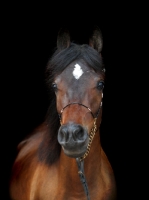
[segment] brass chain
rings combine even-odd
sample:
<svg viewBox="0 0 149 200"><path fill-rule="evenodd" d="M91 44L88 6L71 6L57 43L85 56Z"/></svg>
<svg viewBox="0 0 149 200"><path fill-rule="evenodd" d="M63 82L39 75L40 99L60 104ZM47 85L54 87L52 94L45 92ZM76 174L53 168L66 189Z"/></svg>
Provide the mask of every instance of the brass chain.
<svg viewBox="0 0 149 200"><path fill-rule="evenodd" d="M94 119L94 124L92 129L91 130L90 134L89 135L89 141L86 152L85 153L81 158L80 156L80 161L81 161L86 158L90 151L91 145L94 137L97 130L97 125L96 124L97 118Z"/></svg>

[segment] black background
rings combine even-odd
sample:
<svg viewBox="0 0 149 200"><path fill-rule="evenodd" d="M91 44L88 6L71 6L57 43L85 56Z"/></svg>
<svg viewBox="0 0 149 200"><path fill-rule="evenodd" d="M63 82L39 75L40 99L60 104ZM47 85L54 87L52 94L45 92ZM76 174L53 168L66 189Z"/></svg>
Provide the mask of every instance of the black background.
<svg viewBox="0 0 149 200"><path fill-rule="evenodd" d="M62 27L66 27L71 31L73 41L80 43L88 43L88 34L94 25L98 25L102 31L103 37L103 49L102 53L106 71L106 82L104 91L103 106L103 116L101 128L101 141L104 149L112 165L116 178L118 190L118 200L125 199L135 199L137 180L140 174L135 170L138 163L135 152L136 143L134 141L137 130L133 130L137 122L133 120L136 115L134 103L134 99L136 99L135 93L137 64L136 60L139 56L137 49L138 38L138 34L137 30L142 28L142 22L138 12L132 11L133 6L124 4L118 5L113 3L104 5L98 4L91 5L91 1L88 5L81 5L74 2L64 5L57 2L56 5L43 5L39 4L29 5L30 4L5 5L2 16L2 20L1 31L3 35L1 38L3 52L2 57L4 61L1 68L2 92L2 113L1 146L1 163L2 168L1 179L2 186L1 193L3 196L3 200L9 199L8 190L9 178L11 169L16 153L16 146L29 132L43 121L48 107L48 100L44 83L44 71L48 60L54 51L56 44L57 31Z"/></svg>

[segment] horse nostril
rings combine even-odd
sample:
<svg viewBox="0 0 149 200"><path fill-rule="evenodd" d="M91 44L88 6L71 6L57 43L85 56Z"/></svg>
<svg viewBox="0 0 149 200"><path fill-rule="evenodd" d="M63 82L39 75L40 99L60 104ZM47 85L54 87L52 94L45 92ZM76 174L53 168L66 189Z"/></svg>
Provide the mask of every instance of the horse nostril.
<svg viewBox="0 0 149 200"><path fill-rule="evenodd" d="M68 141L69 137L69 135L68 130L66 126L62 127L60 132L61 134L61 139L63 139L66 143ZM60 139L60 138L59 137L59 139Z"/></svg>
<svg viewBox="0 0 149 200"><path fill-rule="evenodd" d="M82 127L78 125L79 126L73 127L72 136L73 140L75 141L80 140L84 140L85 133L83 127Z"/></svg>

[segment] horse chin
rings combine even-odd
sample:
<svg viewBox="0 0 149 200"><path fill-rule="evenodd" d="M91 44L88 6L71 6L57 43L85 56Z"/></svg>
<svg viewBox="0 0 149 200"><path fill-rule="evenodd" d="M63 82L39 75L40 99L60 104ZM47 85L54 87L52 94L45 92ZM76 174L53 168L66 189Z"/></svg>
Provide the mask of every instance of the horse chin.
<svg viewBox="0 0 149 200"><path fill-rule="evenodd" d="M66 149L66 148L62 146L62 148L66 156L67 154L68 157L75 158L82 157L85 153L86 152L86 148L81 150L77 150L75 151L71 149Z"/></svg>

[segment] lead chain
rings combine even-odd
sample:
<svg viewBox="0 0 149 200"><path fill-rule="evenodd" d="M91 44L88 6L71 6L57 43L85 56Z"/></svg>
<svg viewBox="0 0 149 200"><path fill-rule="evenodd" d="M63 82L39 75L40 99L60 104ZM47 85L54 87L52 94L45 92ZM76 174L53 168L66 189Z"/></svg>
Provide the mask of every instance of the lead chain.
<svg viewBox="0 0 149 200"><path fill-rule="evenodd" d="M89 135L89 141L86 152L85 153L81 158L80 156L80 161L81 161L86 158L90 151L91 145L94 137L97 130L97 125L96 124L97 118L95 118L94 123L93 129L92 127L90 134Z"/></svg>

